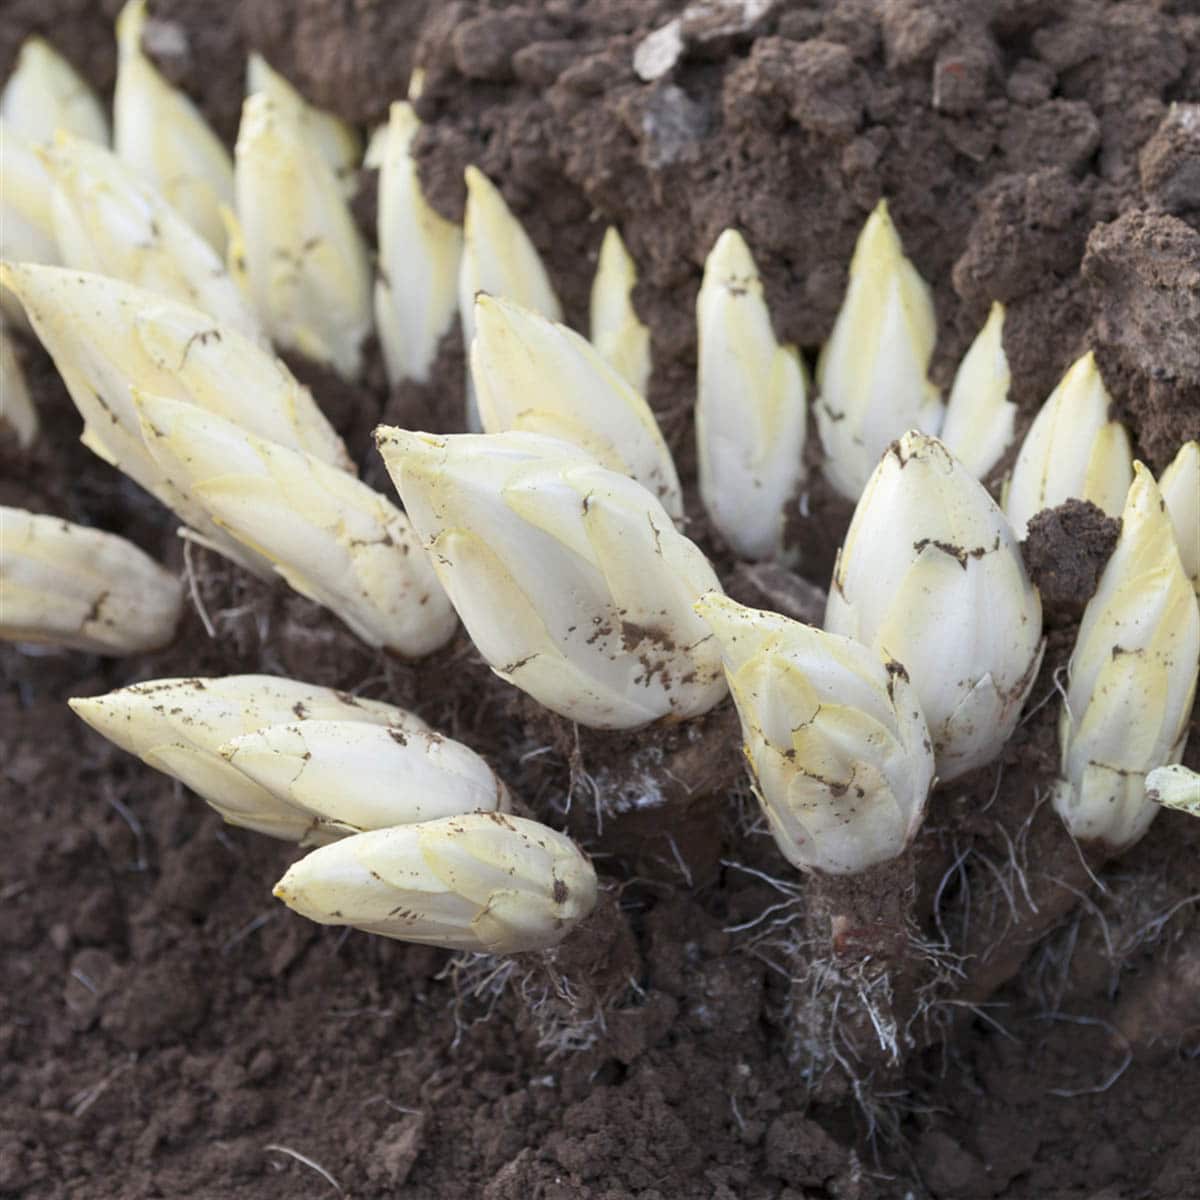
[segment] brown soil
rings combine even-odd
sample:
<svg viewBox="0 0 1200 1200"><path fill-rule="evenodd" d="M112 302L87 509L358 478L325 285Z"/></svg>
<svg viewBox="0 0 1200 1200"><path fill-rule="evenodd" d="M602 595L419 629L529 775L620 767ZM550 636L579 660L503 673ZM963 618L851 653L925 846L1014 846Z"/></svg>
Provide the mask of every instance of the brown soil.
<svg viewBox="0 0 1200 1200"><path fill-rule="evenodd" d="M1084 855L1048 808L1060 678L1083 601L1112 545L1113 524L1070 504L1036 522L1026 552L1046 598L1049 646L1025 721L1001 760L939 792L911 856L846 888L804 881L775 852L740 774L735 718L727 707L690 726L620 737L577 731L496 682L463 636L427 663L404 664L367 650L316 607L193 551L194 594L217 632L211 639L194 607L172 648L132 662L0 649L0 756L9 849L0 865L0 1194L27 1197L412 1197L416 1200L890 1200L904 1196L1171 1200L1198 1195L1200 917L1195 886L1200 823L1169 813L1119 862ZM1158 469L1200 428L1200 189L1194 101L1200 100L1200 12L1187 0L725 2L688 10L681 61L653 83L634 74L633 47L682 8L676 0L582 0L523 5L369 0L152 0L163 66L232 136L245 47L257 48L313 98L365 123L403 93L412 62L425 68L421 169L434 204L461 215L461 167L474 160L499 183L545 257L571 320L580 323L603 227L618 223L642 271L636 301L654 336L653 401L679 457L698 536L738 598L814 620L849 510L813 478L788 527L802 575L736 563L707 537L692 486L693 303L705 252L726 224L744 230L765 275L779 333L812 350L830 330L857 229L885 193L909 251L936 292L941 330L935 372L943 383L994 299L1004 300L1016 397L1027 419L1077 353L1092 344L1139 454ZM596 918L556 953L501 966L304 923L269 898L294 849L226 827L194 798L81 728L63 701L154 676L258 670L286 673L401 702L487 755L530 811L576 835L595 855L607 892ZM44 355L22 348L46 431L31 458L0 445L0 499L120 531L175 566L183 566L172 520L77 444L78 420ZM449 336L431 387L346 389L318 371L308 377L374 483L385 486L367 436L376 418L447 431L460 423L463 351ZM0 76L27 31L48 35L102 88L112 84L109 2L7 0L0 25Z"/></svg>

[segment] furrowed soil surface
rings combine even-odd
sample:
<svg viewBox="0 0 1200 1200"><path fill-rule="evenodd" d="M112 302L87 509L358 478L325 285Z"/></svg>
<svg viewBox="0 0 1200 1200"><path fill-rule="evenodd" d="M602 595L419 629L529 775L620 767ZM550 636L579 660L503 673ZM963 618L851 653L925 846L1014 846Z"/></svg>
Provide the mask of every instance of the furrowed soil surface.
<svg viewBox="0 0 1200 1200"><path fill-rule="evenodd" d="M735 723L727 707L684 729L605 737L571 729L493 679L465 638L415 667L368 651L318 608L194 550L190 570L195 601L169 650L129 662L1 649L0 749L6 846L0 867L0 1194L25 1197L365 1198L524 1200L854 1200L928 1195L944 1200L1163 1200L1200 1195L1200 865L1200 822L1169 813L1120 861L1085 860L1048 809L1061 672L1084 600L1113 544L1115 527L1082 505L1039 520L1026 554L1046 601L1049 647L1023 723L1001 761L938 792L912 855L846 894L801 879L774 850L741 777ZM642 273L635 302L654 334L653 398L696 509L691 424L695 295L705 254L726 225L744 231L766 280L778 333L813 352L832 327L856 233L881 194L938 303L937 381L944 384L994 299L1007 304L1006 345L1024 423L1075 356L1092 345L1139 456L1159 471L1200 423L1200 7L1186 0L1119 4L1040 0L694 4L684 15L678 60L649 82L634 73L635 48L682 9L666 0L591 0L523 6L371 0L153 0L149 41L163 69L234 136L245 52L258 48L312 99L367 127L404 93L412 66L425 69L419 160L430 198L447 216L462 217L462 166L474 161L498 183L544 256L571 321L580 326L603 229L617 223ZM152 677L261 671L294 675L402 703L485 754L530 810L586 844L607 888L598 916L552 957L499 965L305 923L270 898L294 848L224 826L201 802L83 728L64 701ZM31 457L4 446L0 500L118 531L183 570L172 519L78 444L79 420L44 354L21 343L45 433ZM432 387L348 389L309 369L307 376L376 485L391 491L368 443L378 419L444 432L461 427L463 351L449 336ZM0 22L0 79L27 32L43 32L102 88L112 87L111 3L6 0ZM909 992L875 1006L898 1045L892 1062L864 1018L862 950L829 937L832 911L856 913L865 941L906 921L916 940L892 950ZM746 569L708 536L698 511L693 531L738 599L819 620L820 594L781 570ZM849 513L812 475L788 535L807 583L823 589Z"/></svg>

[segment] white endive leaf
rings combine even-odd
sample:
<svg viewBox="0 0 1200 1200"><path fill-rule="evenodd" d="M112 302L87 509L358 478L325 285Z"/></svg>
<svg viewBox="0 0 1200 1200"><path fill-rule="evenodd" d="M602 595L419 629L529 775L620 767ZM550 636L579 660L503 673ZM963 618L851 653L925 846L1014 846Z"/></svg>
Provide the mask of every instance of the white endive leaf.
<svg viewBox="0 0 1200 1200"><path fill-rule="evenodd" d="M390 107L390 117L379 144L378 238L380 271L374 291L375 317L390 382L396 384L408 379L427 384L440 340L452 324L458 308L458 281L463 244L462 229L436 212L424 199L410 145L421 126L410 104L398 101Z"/></svg>
<svg viewBox="0 0 1200 1200"><path fill-rule="evenodd" d="M0 120L0 261L56 264L59 259L51 208L53 180L34 148L5 121ZM5 317L23 329L28 325L20 300L0 281L0 309Z"/></svg>
<svg viewBox="0 0 1200 1200"><path fill-rule="evenodd" d="M1117 545L1085 610L1069 666L1067 693L1059 724L1062 778L1054 797L1055 806L1075 838L1101 841L1118 850L1134 844L1145 832L1159 809L1144 794L1145 775L1151 769L1178 761L1182 754L1200 666L1200 609L1183 568L1170 519L1149 470L1135 462L1133 479L1121 516L1122 526Z"/></svg>
<svg viewBox="0 0 1200 1200"><path fill-rule="evenodd" d="M255 304L274 341L330 366L346 379L356 379L362 371L362 344L372 329L371 278L368 251L332 169L307 135L296 110L258 92L244 102L236 149L237 215L242 229L247 275Z"/></svg>
<svg viewBox="0 0 1200 1200"><path fill-rule="evenodd" d="M0 507L0 636L6 640L50 644L108 655L132 655L157 649L171 641L181 612L182 588L178 580L131 543L119 536L16 508Z"/></svg>
<svg viewBox="0 0 1200 1200"><path fill-rule="evenodd" d="M467 196L464 226L464 243L458 282L459 307L464 345L469 353L475 336L474 301L480 291L509 299L553 321L562 321L561 307L537 250L493 183L474 166L468 166L465 173ZM481 425L472 383L468 374L467 387L467 428L477 432Z"/></svg>
<svg viewBox="0 0 1200 1200"><path fill-rule="evenodd" d="M307 102L297 89L259 54L253 53L249 56L247 71L247 94L265 93L277 104L290 106L295 112L298 121L305 134L328 164L339 181L343 194L350 200L357 190L357 171L363 156L362 140L357 131L338 117Z"/></svg>
<svg viewBox="0 0 1200 1200"><path fill-rule="evenodd" d="M1112 402L1098 370L1092 351L1075 362L1036 415L1019 450L1003 504L1018 539L1026 537L1029 520L1042 509L1055 507L1071 497L1091 501L1112 517L1119 514L1132 478L1132 457L1128 435L1121 424L1108 418Z"/></svg>
<svg viewBox="0 0 1200 1200"><path fill-rule="evenodd" d="M1011 382L1011 373L1003 345L1004 306L995 302L984 325L961 362L952 387L940 439L975 477L982 480L1000 459L1013 440L1017 406L1007 399Z"/></svg>
<svg viewBox="0 0 1200 1200"><path fill-rule="evenodd" d="M328 832L348 834L442 818L474 811L509 811L508 791L483 760L463 744L436 733L339 720L308 720L271 726L233 738L221 747L221 755L242 773L284 801L309 814Z"/></svg>
<svg viewBox="0 0 1200 1200"><path fill-rule="evenodd" d="M590 295L590 338L598 353L642 396L647 395L651 369L651 341L649 328L639 319L632 302L632 293L637 281L636 266L615 226L609 226L603 239Z"/></svg>
<svg viewBox="0 0 1200 1200"><path fill-rule="evenodd" d="M53 359L85 423L84 443L166 504L209 543L255 572L271 578L269 566L225 535L165 477L145 447L132 394L134 388L188 402L237 422L248 431L311 454L340 468L353 469L345 448L307 392L282 364L236 331L219 326L206 314L113 279L53 267L5 264L0 265L0 282L21 298L36 332Z"/></svg>
<svg viewBox="0 0 1200 1200"><path fill-rule="evenodd" d="M910 428L937 435L944 415L938 391L926 378L936 338L936 322L930 290L904 253L885 201L880 201L860 234L850 266L849 286L833 330L818 360L816 420L826 459L823 471L843 496L856 501L889 444Z"/></svg>
<svg viewBox="0 0 1200 1200"><path fill-rule="evenodd" d="M1157 804L1200 817L1200 775L1178 763L1153 769L1146 775L1145 786L1147 799Z"/></svg>
<svg viewBox="0 0 1200 1200"><path fill-rule="evenodd" d="M299 593L329 608L367 643L414 657L432 652L453 636L455 616L405 515L367 485L309 455L251 435L241 427L190 404L137 393L146 445L163 473L202 508L217 526L264 560Z"/></svg>
<svg viewBox="0 0 1200 1200"><path fill-rule="evenodd" d="M141 40L146 21L146 0L128 0L117 21L118 67L113 103L115 153L142 175L219 253L224 254L225 235L220 206L232 207L234 200L233 165L229 153L189 98L166 82L141 49Z"/></svg>
<svg viewBox="0 0 1200 1200"><path fill-rule="evenodd" d="M0 430L6 427L14 433L19 448L26 449L34 442L39 429L39 419L28 390L11 337L4 323L0 320Z"/></svg>
<svg viewBox="0 0 1200 1200"><path fill-rule="evenodd" d="M780 850L798 868L834 874L853 874L899 855L911 841L921 822L934 777L933 747L916 696L903 669L856 642L768 613L746 608L720 594L704 596L695 607L722 645L727 676L742 724L746 755L757 784L757 793Z"/></svg>
<svg viewBox="0 0 1200 1200"><path fill-rule="evenodd" d="M322 924L342 924L402 940L491 954L511 954L553 947L594 908L598 883L590 863L570 839L536 822L499 813L476 813L359 834L311 853L292 866L276 886L274 894L296 912Z"/></svg>
<svg viewBox="0 0 1200 1200"><path fill-rule="evenodd" d="M44 39L32 35L23 42L13 71L0 96L0 117L31 144L46 144L59 129L105 145L109 140L108 121L99 99L90 86L69 63Z"/></svg>
<svg viewBox="0 0 1200 1200"><path fill-rule="evenodd" d="M54 180L51 205L60 261L66 267L116 278L204 311L221 324L267 347L267 339L253 310L224 269L222 261L210 244L126 163L100 145L60 132L42 155Z"/></svg>
<svg viewBox="0 0 1200 1200"><path fill-rule="evenodd" d="M639 393L579 334L507 299L480 294L475 300L476 335L469 358L484 432L501 433L515 430L548 435L579 445L606 468L631 476L657 496L674 521L683 518L682 498L674 464L652 411Z"/></svg>
<svg viewBox="0 0 1200 1200"><path fill-rule="evenodd" d="M1183 444L1172 462L1164 471L1159 481L1159 488L1172 523L1183 567L1196 592L1200 597L1200 442L1193 440Z"/></svg>
<svg viewBox="0 0 1200 1200"><path fill-rule="evenodd" d="M780 547L786 505L804 477L803 456L807 425L806 386L796 347L777 343L761 280L744 239L736 230L725 230L709 255L697 301L699 349L695 418L701 495L715 527L740 557L753 560L772 557Z"/></svg>
<svg viewBox="0 0 1200 1200"><path fill-rule="evenodd" d="M414 714L385 703L355 697L345 692L272 675L246 675L217 678L158 679L95 697L69 700L73 712L117 746L183 782L231 823L291 841L324 842L338 836L337 831L319 824L311 813L285 801L231 765L218 753L221 746L240 736L265 727L312 720L363 723L384 727L399 737L427 733L429 727Z"/></svg>
<svg viewBox="0 0 1200 1200"><path fill-rule="evenodd" d="M1040 597L1029 579L1011 528L982 485L937 440L911 431L889 449L864 490L837 561L827 604L825 629L870 645L883 659L899 661L908 672L933 738L939 778L948 781L995 758L1012 732L1039 668L1043 646Z"/></svg>
<svg viewBox="0 0 1200 1200"><path fill-rule="evenodd" d="M440 577L477 648L497 673L551 709L583 724L604 728L629 728L668 715L680 720L708 710L724 695L719 650L691 606L698 596L720 588L708 560L674 526L661 504L641 485L594 462L578 448L556 439L521 432L441 438L382 427L376 434L381 453Z"/></svg>

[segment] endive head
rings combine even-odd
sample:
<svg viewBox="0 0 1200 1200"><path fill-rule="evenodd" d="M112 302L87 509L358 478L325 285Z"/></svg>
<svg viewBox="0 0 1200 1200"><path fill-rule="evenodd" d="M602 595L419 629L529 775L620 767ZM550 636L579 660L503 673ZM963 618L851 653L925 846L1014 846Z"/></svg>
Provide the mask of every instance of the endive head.
<svg viewBox="0 0 1200 1200"><path fill-rule="evenodd" d="M1185 574L1189 577L1196 592L1200 597L1200 441L1192 440L1183 445L1172 462L1164 471L1159 481L1159 488L1173 527Z"/></svg>
<svg viewBox="0 0 1200 1200"><path fill-rule="evenodd" d="M1019 450L1004 499L1004 509L1019 539L1025 538L1030 519L1042 509L1054 507L1071 497L1091 501L1112 517L1119 514L1132 478L1132 455L1128 436L1121 423L1108 419L1112 401L1090 351L1072 365L1034 419Z"/></svg>
<svg viewBox="0 0 1200 1200"><path fill-rule="evenodd" d="M742 722L746 756L757 785L757 793L782 853L798 868L836 874L856 873L901 854L916 833L934 777L933 749L918 702L904 670L897 663L886 663L865 646L774 614L746 608L719 594L702 597L696 607L721 644L730 687Z"/></svg>
<svg viewBox="0 0 1200 1200"><path fill-rule="evenodd" d="M513 301L480 293L475 299L475 338L469 358L484 432L501 433L515 430L548 435L578 445L605 467L633 477L657 496L674 520L681 519L684 507L674 464L654 416L644 398L579 334Z"/></svg>
<svg viewBox="0 0 1200 1200"><path fill-rule="evenodd" d="M397 707L291 679L262 675L152 680L100 696L69 700L70 708L93 729L142 761L184 783L232 824L291 841L326 841L340 832L317 820L315 815L231 765L219 752L231 740L261 728L306 721L339 721L382 726L400 736L428 732L428 726L415 715Z"/></svg>
<svg viewBox="0 0 1200 1200"><path fill-rule="evenodd" d="M91 87L67 61L43 38L32 36L23 42L13 71L0 96L0 117L28 141L35 144L45 144L60 129L105 145L109 139L108 121L99 99Z"/></svg>
<svg viewBox="0 0 1200 1200"><path fill-rule="evenodd" d="M1041 601L1029 578L1010 526L985 489L938 440L911 431L889 448L863 493L836 564L826 612L825 629L858 640L905 667L918 696L935 746L939 778L952 779L995 758L1012 732L1041 660Z"/></svg>
<svg viewBox="0 0 1200 1200"><path fill-rule="evenodd" d="M367 247L349 209L336 175L302 125L299 110L258 91L245 100L235 153L237 212L243 238L248 281L253 300L274 341L327 365L349 380L357 378L363 369L362 345L372 328L372 283Z"/></svg>
<svg viewBox="0 0 1200 1200"><path fill-rule="evenodd" d="M983 479L999 460L1013 440L1017 406L1008 399L1011 380L1011 372L1003 345L1004 306L997 302L992 305L988 318L960 364L950 394L940 439L976 478Z"/></svg>
<svg viewBox="0 0 1200 1200"><path fill-rule="evenodd" d="M930 290L904 253L885 201L881 201L866 222L852 258L847 292L829 339L821 351L817 369L818 402L814 411L826 459L824 470L831 483L845 498L856 500L889 443L913 427L936 435L942 424L943 408L938 391L926 377L936 338L936 321Z"/></svg>
<svg viewBox="0 0 1200 1200"><path fill-rule="evenodd" d="M717 530L738 555L751 560L772 557L781 545L785 507L803 480L807 411L804 372L795 347L777 343L762 284L748 246L736 229L723 232L706 260L703 282L697 298L698 360L695 418L701 498Z"/></svg>
<svg viewBox="0 0 1200 1200"><path fill-rule="evenodd" d="M233 163L227 150L190 98L167 82L141 48L147 17L147 0L128 0L116 21L118 65L113 101L114 150L157 190L222 255L226 239L221 207L234 207Z"/></svg>
<svg viewBox="0 0 1200 1200"><path fill-rule="evenodd" d="M702 552L678 532L660 503L643 486L596 463L578 448L557 439L526 433L442 437L382 427L376 434L380 451L438 574L477 648L497 673L551 709L580 723L605 728L629 728L666 716L677 719L704 713L724 695L718 651L690 605L703 593L720 587Z"/></svg>
<svg viewBox="0 0 1200 1200"><path fill-rule="evenodd" d="M616 227L609 226L602 241L590 296L589 328L591 341L600 355L642 396L646 396L651 372L651 350L649 329L638 316L632 302L632 293L637 281L636 266Z"/></svg>
<svg viewBox="0 0 1200 1200"><path fill-rule="evenodd" d="M467 166L465 174L467 196L463 232L464 241L458 281L458 296L464 344L469 350L475 337L474 301L479 292L508 298L553 321L562 321L561 306L537 250L493 183L475 166ZM481 428L472 381L468 375L467 426L472 432Z"/></svg>
<svg viewBox="0 0 1200 1200"><path fill-rule="evenodd" d="M511 954L551 948L563 939L595 907L597 880L590 862L568 838L534 821L494 812L468 814L356 835L311 853L292 866L275 887L274 894L296 912L320 924L341 924L401 940L476 952Z"/></svg>
<svg viewBox="0 0 1200 1200"><path fill-rule="evenodd" d="M0 507L0 638L17 642L46 644L114 656L138 654L161 648L172 640L182 610L182 586L176 578L131 543L116 535L16 508Z"/></svg>
<svg viewBox="0 0 1200 1200"><path fill-rule="evenodd" d="M1054 797L1055 807L1077 839L1102 841L1117 850L1132 845L1145 833L1158 808L1144 796L1144 776L1154 768L1177 761L1182 754L1200 666L1200 611L1180 558L1171 521L1151 473L1138 462L1122 513L1121 534L1084 614L1069 666L1067 692L1059 723L1062 780Z"/></svg>

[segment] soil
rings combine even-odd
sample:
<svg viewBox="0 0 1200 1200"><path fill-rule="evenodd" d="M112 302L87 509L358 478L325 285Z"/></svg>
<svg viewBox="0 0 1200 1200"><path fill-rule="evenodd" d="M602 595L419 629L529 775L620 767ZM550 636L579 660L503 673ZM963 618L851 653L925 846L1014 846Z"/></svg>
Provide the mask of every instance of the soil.
<svg viewBox="0 0 1200 1200"><path fill-rule="evenodd" d="M1200 1002L1199 822L1166 812L1137 847L1114 862L1074 845L1049 807L1060 683L1082 606L1113 543L1114 523L1075 503L1036 520L1025 551L1046 603L1048 648L1023 721L1001 760L940 790L910 855L846 888L800 878L775 851L743 777L730 708L687 726L616 736L577 731L495 680L463 636L425 663L403 663L366 649L323 611L195 549L185 564L171 519L77 444L78 418L43 353L21 343L45 432L28 456L0 444L0 500L118 531L188 575L194 598L174 645L129 661L1 648L0 751L9 850L0 863L0 1194L27 1197L323 1197L516 1200L972 1200L1165 1200L1200 1195ZM815 620L850 510L812 473L789 521L787 568L740 565L710 536L695 499L691 422L695 296L706 251L727 224L744 231L765 277L778 332L811 353L831 329L857 230L881 194L938 303L936 373L943 385L995 299L1008 305L1005 340L1023 425L1072 360L1091 345L1139 456L1159 470L1200 427L1200 10L1189 0L854 0L694 3L682 17L679 58L651 80L636 74L634 49L683 8L676 0L551 0L537 5L367 0L152 0L148 48L231 139L247 47L259 50L311 98L361 125L377 121L422 67L420 170L433 204L461 217L463 165L474 161L496 180L544 256L569 318L580 327L603 228L616 222L642 272L634 300L653 334L652 400L679 461L695 535L739 599ZM496 963L310 925L272 902L270 888L297 851L227 826L185 791L81 728L63 701L151 677L257 671L284 673L400 702L487 756L528 810L579 838L594 856L606 890L596 917L555 953ZM386 391L377 362L362 389L301 367L376 486L387 486L368 439L376 419L447 432L461 427L463 348L448 334L431 385ZM0 25L0 78L29 31L48 37L103 89L112 88L111 2L7 0ZM1200 767L1196 720L1187 762Z"/></svg>

